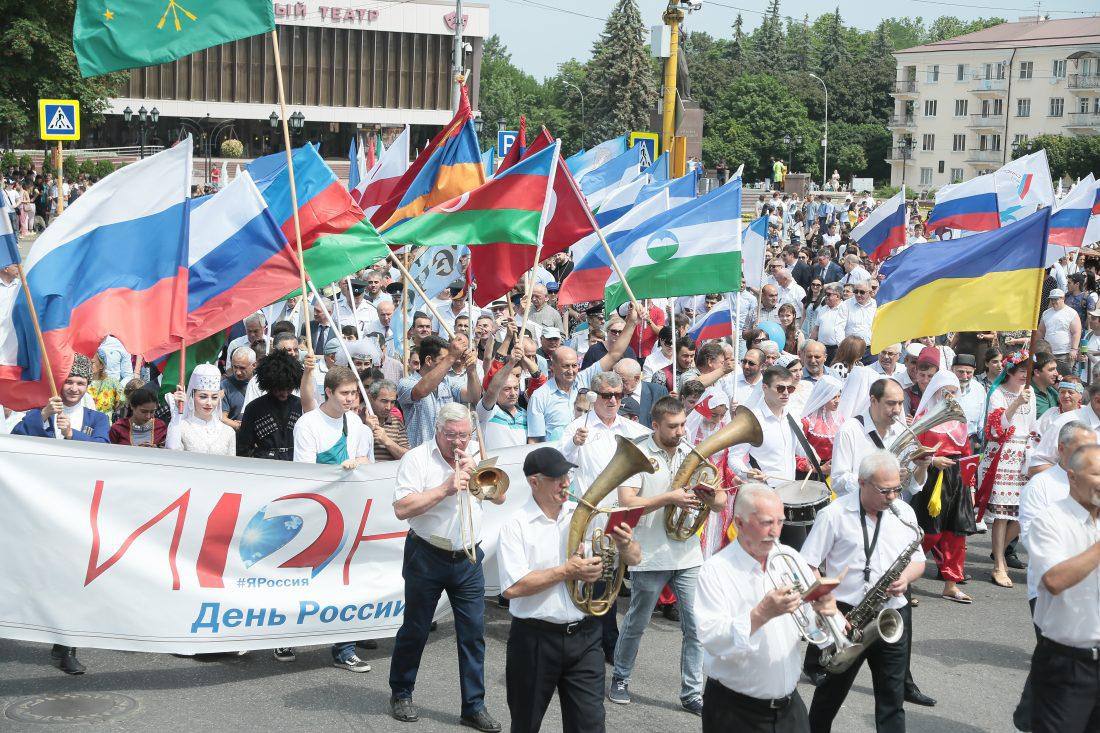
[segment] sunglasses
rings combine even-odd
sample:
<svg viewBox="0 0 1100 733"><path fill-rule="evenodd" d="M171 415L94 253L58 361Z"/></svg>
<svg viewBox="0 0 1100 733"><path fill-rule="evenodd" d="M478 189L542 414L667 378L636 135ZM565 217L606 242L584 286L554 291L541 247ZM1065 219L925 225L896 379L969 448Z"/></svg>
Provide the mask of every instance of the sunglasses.
<svg viewBox="0 0 1100 733"><path fill-rule="evenodd" d="M621 400L623 396L623 392L597 392L596 394L601 398L608 401L615 400Z"/></svg>
<svg viewBox="0 0 1100 733"><path fill-rule="evenodd" d="M617 336L622 334L624 329L610 329L609 328L608 333L614 336Z"/></svg>
<svg viewBox="0 0 1100 733"><path fill-rule="evenodd" d="M811 287L819 288L822 287L822 283L811 283Z"/></svg>
<svg viewBox="0 0 1100 733"><path fill-rule="evenodd" d="M871 290L865 289L856 289L852 291L856 294L869 294Z"/></svg>
<svg viewBox="0 0 1100 733"><path fill-rule="evenodd" d="M750 366L757 366L758 362L751 361L747 359L742 359L741 362L743 365Z"/></svg>
<svg viewBox="0 0 1100 733"><path fill-rule="evenodd" d="M795 390L795 385L776 385L771 388L781 394L792 394Z"/></svg>

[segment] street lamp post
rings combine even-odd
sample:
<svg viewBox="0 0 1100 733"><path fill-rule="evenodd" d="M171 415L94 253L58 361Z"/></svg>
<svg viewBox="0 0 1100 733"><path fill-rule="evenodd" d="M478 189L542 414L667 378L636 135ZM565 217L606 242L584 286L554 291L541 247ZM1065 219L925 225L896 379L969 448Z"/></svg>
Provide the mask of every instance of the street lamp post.
<svg viewBox="0 0 1100 733"><path fill-rule="evenodd" d="M809 72L809 75L817 80L822 84L825 95L824 130L824 136L822 140L823 154L822 183L822 189L825 189L825 183L828 179L827 166L828 144L828 100L829 98L827 86L823 80L815 74Z"/></svg>
<svg viewBox="0 0 1100 733"><path fill-rule="evenodd" d="M151 110L147 110L142 104L137 113L137 120L139 128L139 138L140 142L139 159L145 158L146 136L147 131L150 122L155 127L159 120L159 110L154 106ZM133 111L128 105L122 112L125 124L130 124L133 119Z"/></svg>
<svg viewBox="0 0 1100 733"><path fill-rule="evenodd" d="M912 137L904 137L900 143L899 148L899 156L902 161L902 175L901 184L904 189L907 164L915 144L915 142Z"/></svg>
<svg viewBox="0 0 1100 733"><path fill-rule="evenodd" d="M793 151L796 146L801 146L803 139L801 135L792 136L788 134L784 134L783 141L788 149L788 170L793 170Z"/></svg>
<svg viewBox="0 0 1100 733"><path fill-rule="evenodd" d="M562 81L563 85L576 89L580 98L580 121L581 143L581 149L585 149L585 102L583 92L579 85L563 79Z"/></svg>
<svg viewBox="0 0 1100 733"><path fill-rule="evenodd" d="M200 142L200 151L205 154L205 173L204 182L209 185L211 178L212 149L219 134L232 128L236 120L224 120L214 125L209 113L200 121L189 118L179 118L181 129L177 139L182 139L184 128L198 133Z"/></svg>
<svg viewBox="0 0 1100 733"><path fill-rule="evenodd" d="M288 126L292 134L296 137L302 133L306 119L304 114L299 111L296 111L288 117ZM280 118L274 110L268 118L271 127L273 131L278 127Z"/></svg>

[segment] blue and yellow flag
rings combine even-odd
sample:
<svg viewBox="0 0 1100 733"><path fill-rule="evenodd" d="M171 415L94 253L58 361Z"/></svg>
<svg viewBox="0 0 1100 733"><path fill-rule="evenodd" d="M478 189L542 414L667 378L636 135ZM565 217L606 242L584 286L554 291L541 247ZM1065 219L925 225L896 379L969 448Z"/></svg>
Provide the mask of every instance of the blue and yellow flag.
<svg viewBox="0 0 1100 733"><path fill-rule="evenodd" d="M1050 223L1050 208L1045 208L1019 221L992 231L958 239L914 245L885 262L880 271L884 278L877 296L878 308L873 322L871 351L876 353L892 344L909 339L958 331L1029 330L1036 328L1040 310L1045 249Z"/></svg>

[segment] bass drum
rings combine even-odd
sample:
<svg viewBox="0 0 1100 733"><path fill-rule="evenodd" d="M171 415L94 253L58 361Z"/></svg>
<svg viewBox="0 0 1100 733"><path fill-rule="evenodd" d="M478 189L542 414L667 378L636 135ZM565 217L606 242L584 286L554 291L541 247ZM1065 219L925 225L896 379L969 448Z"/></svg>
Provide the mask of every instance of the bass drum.
<svg viewBox="0 0 1100 733"><path fill-rule="evenodd" d="M809 526L813 524L817 513L829 504L831 492L828 486L823 482L794 480L796 481L776 481L771 484L784 504L785 524L795 526Z"/></svg>

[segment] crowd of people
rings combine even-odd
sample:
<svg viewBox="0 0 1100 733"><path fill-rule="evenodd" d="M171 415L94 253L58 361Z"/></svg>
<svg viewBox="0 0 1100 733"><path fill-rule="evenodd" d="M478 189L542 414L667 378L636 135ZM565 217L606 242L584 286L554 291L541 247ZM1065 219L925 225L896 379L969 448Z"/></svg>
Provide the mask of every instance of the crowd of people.
<svg viewBox="0 0 1100 733"><path fill-rule="evenodd" d="M872 669L877 730L904 731L904 704L936 705L915 682L909 661L914 630L910 584L923 578L927 556L935 564L943 602L968 605L967 537L990 532L995 587L1012 589L1008 568L1025 569L1038 642L1033 671L1015 718L1021 730L1097 731L1100 719L1096 648L1100 642L1100 576L1097 538L1100 404L1097 259L1071 254L1049 270L1038 331L932 334L870 352L878 271L848 236L869 196L840 207L817 195L800 200L775 192L760 202L758 215L769 217L770 245L760 289L646 301L606 313L602 302L558 305L558 287L573 267L566 253L537 266L528 298L526 283L482 310L473 305L465 278L450 284L428 307L384 260L312 300L292 299L266 308L241 323L216 364L197 365L185 384L171 388L155 366L133 358L110 336L95 354L77 356L57 398L22 415L3 408L4 423L13 434L355 467L375 461L399 461L392 510L410 528L402 561L407 601L390 668L391 712L398 721L418 721L413 692L436 604L445 591L454 609L464 724L486 731L501 729L484 704L484 579L480 547L482 499L462 504L478 454L537 443L523 462L533 499L510 516L500 537L500 588L513 617L506 674L512 731L538 730L556 689L566 730L604 730L604 702L631 703L631 672L654 610L680 622L682 640L680 704L709 730L829 731L864 658ZM571 600L566 584L604 579L600 558L566 552L571 514L616 455L619 437L634 443L656 471L629 479L599 503L602 508L642 509L641 521L607 528L629 572L625 616L583 614ZM819 619L852 611L886 577L884 606L901 618L903 632L872 645L845 671L829 667L828 643L811 644L803 660L794 610ZM715 469L708 489L675 482L674 475L697 445L723 435L737 419L759 426L760 441L743 436L707 457ZM777 582L769 569L777 553L789 553L805 578L842 576L830 591L808 605L792 582ZM730 336L695 341L692 326L716 308L728 308L734 322ZM666 507L707 516L698 535L670 537L662 520ZM332 646L333 665L354 672L370 671L352 639ZM70 675L85 671L73 648L54 646L54 659ZM803 674L816 688L808 712L795 687ZM275 649L276 660L294 661L294 649ZM918 219L909 241L924 241ZM10 267L0 285L14 283Z"/></svg>

